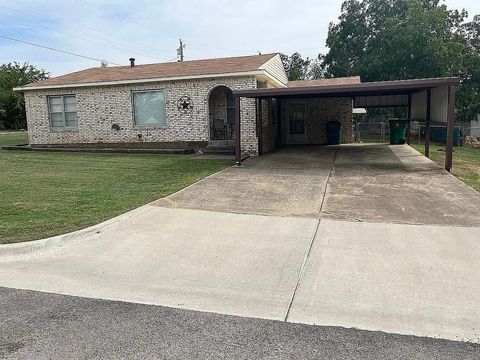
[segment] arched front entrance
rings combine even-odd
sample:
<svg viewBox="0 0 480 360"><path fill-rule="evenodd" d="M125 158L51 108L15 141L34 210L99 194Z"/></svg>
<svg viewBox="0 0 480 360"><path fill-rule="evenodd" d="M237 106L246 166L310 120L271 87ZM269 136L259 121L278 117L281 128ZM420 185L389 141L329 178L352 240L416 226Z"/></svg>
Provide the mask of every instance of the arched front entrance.
<svg viewBox="0 0 480 360"><path fill-rule="evenodd" d="M210 139L213 140L227 140L234 139L235 117L235 104L232 90L227 87L222 85L214 88L210 93L208 101L209 111Z"/></svg>

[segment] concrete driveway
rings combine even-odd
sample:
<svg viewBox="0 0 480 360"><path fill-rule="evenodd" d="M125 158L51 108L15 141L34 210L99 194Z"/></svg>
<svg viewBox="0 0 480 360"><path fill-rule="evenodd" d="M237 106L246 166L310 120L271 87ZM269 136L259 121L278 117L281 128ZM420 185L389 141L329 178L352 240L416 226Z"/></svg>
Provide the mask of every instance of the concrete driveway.
<svg viewBox="0 0 480 360"><path fill-rule="evenodd" d="M280 151L260 157L248 159L241 168L233 167L227 169L174 194L156 202L157 206L176 208L184 208L213 211L267 215L312 217L317 219L321 208L326 185L331 169L336 150L334 147L297 147L293 148L285 148Z"/></svg>
<svg viewBox="0 0 480 360"><path fill-rule="evenodd" d="M288 148L260 158L248 160L243 168L229 168L168 197L76 234L23 245L1 246L0 251L0 286L96 298L154 304L235 315L323 325L332 325L432 337L480 342L480 263L480 245L478 238L480 211L480 195L461 183L407 146L373 146L361 146ZM389 198L395 205L384 206Z"/></svg>
<svg viewBox="0 0 480 360"><path fill-rule="evenodd" d="M395 146L368 144L356 144L337 147L287 147L264 156L247 160L241 168L232 167L192 186L158 201L156 206L254 214L339 219L356 221L473 226L480 226L480 194L451 175L409 146Z"/></svg>

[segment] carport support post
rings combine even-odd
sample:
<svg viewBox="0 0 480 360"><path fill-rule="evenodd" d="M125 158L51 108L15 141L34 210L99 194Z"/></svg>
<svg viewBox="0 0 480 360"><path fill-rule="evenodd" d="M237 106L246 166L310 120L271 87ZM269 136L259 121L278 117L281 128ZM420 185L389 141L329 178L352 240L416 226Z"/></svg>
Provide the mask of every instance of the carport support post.
<svg viewBox="0 0 480 360"><path fill-rule="evenodd" d="M411 105L412 95L410 94L408 94L408 113L407 118L408 116L407 129L407 144L410 145L411 141Z"/></svg>
<svg viewBox="0 0 480 360"><path fill-rule="evenodd" d="M277 131L278 143L280 146L282 137L281 124L281 99L279 98L277 98L276 105L276 121Z"/></svg>
<svg viewBox="0 0 480 360"><path fill-rule="evenodd" d="M427 89L427 93L426 116L425 138L425 156L429 158L430 135L430 131L431 113L431 89Z"/></svg>
<svg viewBox="0 0 480 360"><path fill-rule="evenodd" d="M239 96L235 96L235 135L236 147L235 151L236 159L236 165L239 166L241 165L241 136L240 111L240 98Z"/></svg>
<svg viewBox="0 0 480 360"><path fill-rule="evenodd" d="M263 128L263 118L262 99L260 98L258 99L257 100L257 114L258 112L257 121L257 127L258 147L258 154L259 156L263 154L263 136L262 132Z"/></svg>
<svg viewBox="0 0 480 360"><path fill-rule="evenodd" d="M445 169L450 172L453 164L453 128L455 120L455 93L456 89L455 86L449 86L448 91L448 101L447 124L447 137L446 142L445 165Z"/></svg>

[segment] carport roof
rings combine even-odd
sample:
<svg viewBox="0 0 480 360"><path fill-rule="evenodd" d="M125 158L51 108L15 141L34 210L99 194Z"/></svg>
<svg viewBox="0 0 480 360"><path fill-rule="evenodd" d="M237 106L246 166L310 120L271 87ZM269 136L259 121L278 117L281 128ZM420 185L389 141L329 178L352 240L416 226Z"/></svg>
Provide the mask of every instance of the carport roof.
<svg viewBox="0 0 480 360"><path fill-rule="evenodd" d="M434 78L403 80L355 83L347 84L316 86L288 87L286 88L267 88L247 90L237 90L233 91L234 96L255 98L276 97L304 97L327 96L363 96L372 95L405 94L412 93L428 89L443 86L457 86L461 80L457 77L445 77L443 78Z"/></svg>

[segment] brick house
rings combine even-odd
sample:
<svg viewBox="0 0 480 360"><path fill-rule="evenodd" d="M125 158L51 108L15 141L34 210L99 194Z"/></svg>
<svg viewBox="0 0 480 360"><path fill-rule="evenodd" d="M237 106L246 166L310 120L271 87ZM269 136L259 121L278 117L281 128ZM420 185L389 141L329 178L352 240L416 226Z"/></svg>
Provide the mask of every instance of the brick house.
<svg viewBox="0 0 480 360"><path fill-rule="evenodd" d="M58 146L102 147L183 148L207 151L221 147L234 149L235 107L234 92L241 90L350 84L360 83L360 77L288 82L279 54L261 55L155 64L135 65L133 58L130 66L91 68L23 86L15 90L24 92L27 116L29 143L31 147ZM241 129L241 148L244 155L257 155L273 150L276 146L292 144L326 144L325 123L331 120L338 120L343 124L342 142L351 142L351 126L353 101L351 97L328 97L324 98L287 100L278 105L274 99L260 99L242 98L240 103Z"/></svg>

